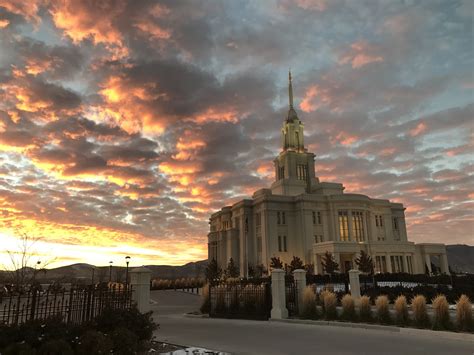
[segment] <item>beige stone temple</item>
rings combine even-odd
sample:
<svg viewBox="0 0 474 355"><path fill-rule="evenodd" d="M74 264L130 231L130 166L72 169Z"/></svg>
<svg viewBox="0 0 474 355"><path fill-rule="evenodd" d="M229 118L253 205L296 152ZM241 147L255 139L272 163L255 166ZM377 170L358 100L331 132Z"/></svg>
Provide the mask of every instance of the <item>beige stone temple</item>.
<svg viewBox="0 0 474 355"><path fill-rule="evenodd" d="M315 173L314 154L306 150L304 143L304 126L293 106L291 72L289 79L289 109L281 130L281 153L274 159L275 179L270 188L257 190L250 199L242 200L211 215L208 239L208 260L216 259L220 267L224 269L231 257L240 267L241 276L248 276L248 266L264 265L268 270L271 257L277 256L285 263L290 263L293 256L299 256L306 264L313 264L315 273L323 273L321 259L326 251L331 252L340 266L340 273L356 267L354 260L362 249L373 258L376 272L432 273L432 263L439 265L441 273L449 273L445 244L424 243L418 244L408 241L405 218L404 205L383 199L375 199L361 194L345 193L343 183L321 182Z"/></svg>

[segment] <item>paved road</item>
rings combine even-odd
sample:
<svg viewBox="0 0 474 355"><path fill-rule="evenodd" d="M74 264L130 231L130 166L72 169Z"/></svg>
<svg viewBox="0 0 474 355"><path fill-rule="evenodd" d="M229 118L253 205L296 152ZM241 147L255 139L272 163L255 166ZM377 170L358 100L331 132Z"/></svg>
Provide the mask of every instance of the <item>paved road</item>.
<svg viewBox="0 0 474 355"><path fill-rule="evenodd" d="M237 354L275 355L300 354L400 354L404 355L415 354L447 354L451 355L474 354L474 344L470 342L440 339L433 332L433 337L415 337L410 335L377 330L296 324L257 321L193 318L182 317L185 312L193 311L199 308L200 300L199 296L172 291L152 291L152 299L157 302L151 307L154 311L154 317L160 325L160 329L155 333L158 340L177 344L202 347Z"/></svg>

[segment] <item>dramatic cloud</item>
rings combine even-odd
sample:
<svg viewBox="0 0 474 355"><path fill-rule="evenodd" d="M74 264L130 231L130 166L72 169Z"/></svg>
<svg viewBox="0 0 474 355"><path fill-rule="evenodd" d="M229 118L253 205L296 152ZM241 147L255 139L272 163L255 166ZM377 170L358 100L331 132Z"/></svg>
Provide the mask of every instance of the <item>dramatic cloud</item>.
<svg viewBox="0 0 474 355"><path fill-rule="evenodd" d="M206 257L209 214L226 204L232 204L273 182L273 160L280 148L280 128L287 111L287 68L293 71L295 106L305 126L307 148L316 154L316 173L322 181L344 182L346 190L405 203L410 240L418 242L472 243L473 171L471 156L473 148L472 120L474 116L473 86L472 1L415 3L411 5L317 0L277 0L263 3L250 1L217 1L41 0L25 2L0 0L0 223L0 236L9 247L22 232L43 238L39 254L57 253L59 263L82 262L105 263L112 259L123 263L123 255L133 253L136 264L159 263L179 264Z"/></svg>

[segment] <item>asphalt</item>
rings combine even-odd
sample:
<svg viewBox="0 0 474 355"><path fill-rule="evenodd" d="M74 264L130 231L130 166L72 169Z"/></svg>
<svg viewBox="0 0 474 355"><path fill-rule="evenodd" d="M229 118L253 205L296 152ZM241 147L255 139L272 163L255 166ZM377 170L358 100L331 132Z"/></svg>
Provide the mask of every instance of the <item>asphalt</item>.
<svg viewBox="0 0 474 355"><path fill-rule="evenodd" d="M184 317L185 313L198 310L201 300L199 296L176 291L152 291L151 296L153 303L154 319L161 325L155 334L157 340L181 345L194 346L235 354L275 355L298 354L425 354L474 355L474 343L466 341L446 339L440 339L434 331L432 336L424 337L381 330L337 327L302 324L292 324L276 322L198 318Z"/></svg>

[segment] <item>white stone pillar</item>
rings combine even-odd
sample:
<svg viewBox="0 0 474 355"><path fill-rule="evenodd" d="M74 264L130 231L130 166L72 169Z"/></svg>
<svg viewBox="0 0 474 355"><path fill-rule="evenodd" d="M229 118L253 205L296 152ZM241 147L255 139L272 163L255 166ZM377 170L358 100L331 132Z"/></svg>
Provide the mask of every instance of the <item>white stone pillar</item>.
<svg viewBox="0 0 474 355"><path fill-rule="evenodd" d="M358 270L353 269L349 271L350 291L353 298L358 299L360 299L361 296L360 291L360 278L359 280L360 271Z"/></svg>
<svg viewBox="0 0 474 355"><path fill-rule="evenodd" d="M315 254L315 259L314 270L315 274L323 274L323 272L321 262L321 255L317 254Z"/></svg>
<svg viewBox="0 0 474 355"><path fill-rule="evenodd" d="M271 273L271 278L272 282L271 286L272 290L272 302L271 319L283 319L288 318L288 311L286 307L285 282L285 272L280 269L274 269Z"/></svg>
<svg viewBox="0 0 474 355"><path fill-rule="evenodd" d="M132 287L132 300L136 303L138 310L142 313L147 313L150 309L150 287L151 271L145 267L133 268L129 273L130 277L130 283Z"/></svg>
<svg viewBox="0 0 474 355"><path fill-rule="evenodd" d="M390 256L387 252L385 255L386 257L386 261L387 273L392 273L392 266Z"/></svg>
<svg viewBox="0 0 474 355"><path fill-rule="evenodd" d="M446 253L440 255L440 264L441 272L446 274L449 275L450 275L449 269L449 265L448 260Z"/></svg>
<svg viewBox="0 0 474 355"><path fill-rule="evenodd" d="M425 254L425 264L428 269L429 273L429 275L432 275L431 261L430 254ZM422 271L425 272L425 269Z"/></svg>
<svg viewBox="0 0 474 355"><path fill-rule="evenodd" d="M298 269L293 271L294 279L296 283L297 290L297 294L298 308L301 312L302 308L303 302L303 297L304 291L306 287L306 271L302 269Z"/></svg>

